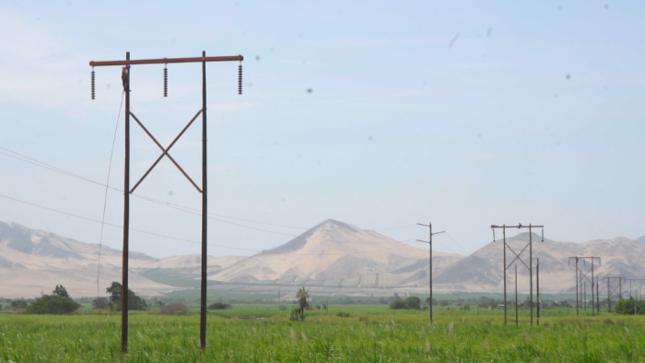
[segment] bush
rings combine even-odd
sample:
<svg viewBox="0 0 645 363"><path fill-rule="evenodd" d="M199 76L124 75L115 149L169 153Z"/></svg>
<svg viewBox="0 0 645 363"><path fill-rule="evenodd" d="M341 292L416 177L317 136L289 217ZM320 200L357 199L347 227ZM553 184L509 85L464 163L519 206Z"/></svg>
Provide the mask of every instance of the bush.
<svg viewBox="0 0 645 363"><path fill-rule="evenodd" d="M409 309L419 310L421 306L421 301L418 297L412 296L409 297L404 300L404 301L408 310Z"/></svg>
<svg viewBox="0 0 645 363"><path fill-rule="evenodd" d="M463 307L463 310L470 310L471 308L469 304L465 304Z"/></svg>
<svg viewBox="0 0 645 363"><path fill-rule="evenodd" d="M400 299L395 299L390 302L389 307L391 309L406 309L406 305L404 301Z"/></svg>
<svg viewBox="0 0 645 363"><path fill-rule="evenodd" d="M165 315L187 315L189 314L187 306L185 304L177 302L171 302L162 307L160 311L160 314Z"/></svg>
<svg viewBox="0 0 645 363"><path fill-rule="evenodd" d="M27 307L27 304L25 300L12 300L9 306L14 309L23 309Z"/></svg>
<svg viewBox="0 0 645 363"><path fill-rule="evenodd" d="M304 321L305 319L305 315L300 308L293 308L291 311L289 320L290 319L292 321Z"/></svg>
<svg viewBox="0 0 645 363"><path fill-rule="evenodd" d="M122 289L122 285L114 280L109 287L105 291L111 294L110 299L110 304L111 310L116 311L120 311L121 309ZM128 289L128 310L147 310L148 307L145 301L135 294L132 290Z"/></svg>
<svg viewBox="0 0 645 363"><path fill-rule="evenodd" d="M443 300L438 304L441 306L447 306L449 305L449 301L445 300Z"/></svg>
<svg viewBox="0 0 645 363"><path fill-rule="evenodd" d="M232 309L232 305L221 302L215 302L208 307L208 309L213 310L217 310Z"/></svg>
<svg viewBox="0 0 645 363"><path fill-rule="evenodd" d="M92 302L93 309L110 309L110 307L109 300L106 298L104 297L101 297L94 299Z"/></svg>
<svg viewBox="0 0 645 363"><path fill-rule="evenodd" d="M389 309L411 309L418 310L421 308L420 303L421 305L421 301L418 297L412 296L405 299L406 300L396 299L389 303Z"/></svg>
<svg viewBox="0 0 645 363"><path fill-rule="evenodd" d="M350 317L350 314L345 312L339 312L337 315L337 316L342 318L346 317Z"/></svg>
<svg viewBox="0 0 645 363"><path fill-rule="evenodd" d="M616 304L615 308L615 312L620 314L627 315L634 315L635 311L635 300L632 296L628 299L622 299ZM641 315L645 314L645 301L640 300L636 304L636 314Z"/></svg>
<svg viewBox="0 0 645 363"><path fill-rule="evenodd" d="M45 295L37 299L34 302L27 306L26 311L27 314L68 314L73 312L78 309L81 305L75 302L70 298L57 295Z"/></svg>

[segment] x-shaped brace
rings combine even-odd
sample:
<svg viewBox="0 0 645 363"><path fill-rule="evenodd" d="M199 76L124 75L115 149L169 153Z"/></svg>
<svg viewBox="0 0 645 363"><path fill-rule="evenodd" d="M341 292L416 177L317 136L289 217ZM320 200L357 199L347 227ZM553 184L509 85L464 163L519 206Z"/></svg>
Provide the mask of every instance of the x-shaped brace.
<svg viewBox="0 0 645 363"><path fill-rule="evenodd" d="M522 250L521 250L519 254L515 253L515 252L507 243L506 247L516 256L514 260L505 268L507 269L511 267L515 261L519 259L519 260L530 272L531 268L520 258L520 256L526 249L529 245L528 243Z"/></svg>
<svg viewBox="0 0 645 363"><path fill-rule="evenodd" d="M172 157L169 153L170 150L174 145L202 112L204 110L199 110L197 113L184 128L168 147L164 148L137 118L134 114L130 112L130 114L134 119L141 127L144 131L162 151L162 153L142 177L135 185L129 193L133 193L135 190L154 168L161 160L166 155L173 163L191 183L201 194L203 192L198 186L188 175Z"/></svg>

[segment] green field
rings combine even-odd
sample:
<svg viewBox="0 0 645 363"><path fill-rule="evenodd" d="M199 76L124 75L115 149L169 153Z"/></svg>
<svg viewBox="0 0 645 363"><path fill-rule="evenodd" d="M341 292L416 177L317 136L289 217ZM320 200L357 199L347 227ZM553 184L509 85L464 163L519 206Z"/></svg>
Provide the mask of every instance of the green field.
<svg viewBox="0 0 645 363"><path fill-rule="evenodd" d="M509 311L509 326L503 326L503 311L478 309L467 311L443 307L436 310L434 325L428 325L428 311L393 311L382 305L332 306L328 312L322 309L309 311L305 322L291 322L288 311L278 312L276 305L235 305L231 310L209 312L208 348L202 353L198 347L199 329L199 315L195 310L190 316L164 316L151 312L131 312L129 354L122 356L120 352L120 316L84 314L64 316L42 316L11 314L0 314L0 362L396 362L424 361L447 362L645 362L645 318L604 313L596 317L571 315L572 309L546 310L540 326L529 326L528 310L521 311L520 326L516 327ZM337 317L338 312L348 313L350 317Z"/></svg>

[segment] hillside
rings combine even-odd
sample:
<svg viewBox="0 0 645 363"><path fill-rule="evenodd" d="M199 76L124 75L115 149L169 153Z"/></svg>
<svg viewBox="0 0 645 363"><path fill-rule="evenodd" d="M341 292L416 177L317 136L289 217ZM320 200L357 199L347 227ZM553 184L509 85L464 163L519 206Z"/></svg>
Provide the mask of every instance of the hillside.
<svg viewBox="0 0 645 363"><path fill-rule="evenodd" d="M575 261L570 266L569 257L576 256L601 256L600 267L596 261L594 268L594 276L624 276L628 278L645 276L645 260L642 255L645 251L645 245L626 238L617 238L609 240L595 240L583 243L559 242L547 239L542 242L540 236L533 234L533 258L540 258L540 269L541 289L546 292L568 292L575 291ZM498 240L488 244L469 256L445 269L436 276L434 281L438 290L451 291L503 291L503 242ZM518 283L520 291L528 289L529 270L517 260L508 270L508 286L514 286L514 265L518 265ZM507 244L524 259L527 264L529 259L529 248L520 253L529 240L529 233L522 233L507 240ZM581 261L579 265L581 269L590 270L591 264ZM515 256L508 250L506 263L510 265Z"/></svg>
<svg viewBox="0 0 645 363"><path fill-rule="evenodd" d="M267 284L293 284L325 286L358 287L390 287L398 285L413 276L420 278L427 275L428 262L426 250L398 242L373 231L363 230L348 224L331 219L323 222L283 245L262 252L234 263L228 267L209 275L209 279L228 282L260 283ZM462 256L437 252L433 268L438 271L459 260Z"/></svg>
<svg viewBox="0 0 645 363"><path fill-rule="evenodd" d="M40 296L41 292L48 293L58 284L63 284L71 295L77 297L97 295L97 269L99 245L85 243L62 237L46 231L30 229L15 223L0 222L0 274L2 281L0 288L0 297L29 297ZM99 290L102 295L111 281L121 281L121 260L122 252L103 246L101 250L101 285ZM147 294L156 294L172 290L170 286L154 282L135 273L130 272L130 286L135 292ZM156 263L157 259L142 253L130 252L130 263L132 267L145 266Z"/></svg>

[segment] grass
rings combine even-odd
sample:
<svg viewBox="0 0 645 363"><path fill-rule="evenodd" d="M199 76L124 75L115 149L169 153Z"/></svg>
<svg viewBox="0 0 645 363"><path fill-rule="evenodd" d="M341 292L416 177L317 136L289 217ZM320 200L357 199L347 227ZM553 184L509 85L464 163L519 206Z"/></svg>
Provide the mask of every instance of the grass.
<svg viewBox="0 0 645 363"><path fill-rule="evenodd" d="M199 315L195 310L191 316L162 316L145 312L130 313L129 354L122 356L120 352L120 315L83 315L57 316L0 315L0 362L283 362L418 362L431 360L441 362L645 362L645 319L641 317L611 315L604 313L599 317L565 315L566 311L542 318L541 326L528 326L528 312L522 311L520 326L504 326L500 311L443 309L435 311L435 324L428 326L428 311L392 311L382 306L331 306L328 316L325 310L310 310L305 322L288 321L288 310L279 312L276 305L237 305L231 310L209 312L207 349L203 353L198 349ZM349 317L337 317L338 312L347 312Z"/></svg>

